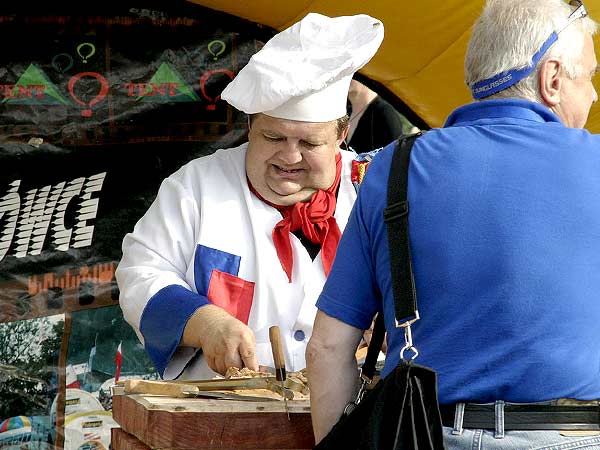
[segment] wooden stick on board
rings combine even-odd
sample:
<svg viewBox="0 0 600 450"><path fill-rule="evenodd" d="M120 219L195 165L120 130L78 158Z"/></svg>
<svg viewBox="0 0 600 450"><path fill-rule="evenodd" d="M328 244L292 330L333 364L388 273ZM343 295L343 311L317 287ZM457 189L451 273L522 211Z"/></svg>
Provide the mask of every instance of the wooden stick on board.
<svg viewBox="0 0 600 450"><path fill-rule="evenodd" d="M197 386L180 383L173 383L161 381L156 381L133 379L124 380L124 388L125 394L147 394L162 395L172 397L186 397L186 392L198 392Z"/></svg>
<svg viewBox="0 0 600 450"><path fill-rule="evenodd" d="M286 391L284 383L286 379L285 361L282 342L281 339L280 330L278 326L271 326L269 329L269 335L273 356L276 375L276 380L279 381L281 388L281 394L285 403L285 407L289 420L289 411L287 401Z"/></svg>

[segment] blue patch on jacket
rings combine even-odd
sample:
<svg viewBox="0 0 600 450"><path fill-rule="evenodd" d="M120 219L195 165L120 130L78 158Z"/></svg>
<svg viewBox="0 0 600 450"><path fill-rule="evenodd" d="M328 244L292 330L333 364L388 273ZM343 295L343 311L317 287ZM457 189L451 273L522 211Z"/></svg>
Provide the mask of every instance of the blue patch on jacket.
<svg viewBox="0 0 600 450"><path fill-rule="evenodd" d="M194 278L197 291L203 296L207 296L211 275L214 269L237 276L239 271L241 257L230 253L198 244L194 260Z"/></svg>

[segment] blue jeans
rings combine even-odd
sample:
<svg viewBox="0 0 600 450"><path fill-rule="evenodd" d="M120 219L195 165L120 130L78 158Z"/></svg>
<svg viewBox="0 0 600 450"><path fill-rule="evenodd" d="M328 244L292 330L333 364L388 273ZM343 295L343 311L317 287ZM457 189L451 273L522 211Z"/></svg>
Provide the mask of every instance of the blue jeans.
<svg viewBox="0 0 600 450"><path fill-rule="evenodd" d="M564 436L558 431L551 430L545 431L506 431L503 437L494 437L494 430L464 429L460 435L452 434L453 428L444 427L444 442L446 450L563 450L600 450L600 435L576 436Z"/></svg>
<svg viewBox="0 0 600 450"><path fill-rule="evenodd" d="M574 450L579 449L600 450L600 434L583 432L578 435L568 432L564 433L554 430L532 431L508 431L504 429L504 401L497 401L495 406L496 410L495 421L495 430L469 429L463 429L463 410L458 406L463 404L458 404L455 418L454 427L443 427L445 450Z"/></svg>

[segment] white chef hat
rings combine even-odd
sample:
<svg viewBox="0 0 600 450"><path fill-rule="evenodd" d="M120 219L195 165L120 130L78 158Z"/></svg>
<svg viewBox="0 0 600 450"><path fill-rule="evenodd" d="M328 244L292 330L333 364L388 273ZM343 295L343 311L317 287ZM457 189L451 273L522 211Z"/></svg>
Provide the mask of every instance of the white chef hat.
<svg viewBox="0 0 600 450"><path fill-rule="evenodd" d="M271 38L250 60L221 94L221 98L236 108L248 114L261 113L278 118L311 122L326 122L340 118L346 114L346 104L349 86L353 74L367 63L375 53L383 40L384 28L380 21L365 14L332 18L316 13L309 13L300 21Z"/></svg>

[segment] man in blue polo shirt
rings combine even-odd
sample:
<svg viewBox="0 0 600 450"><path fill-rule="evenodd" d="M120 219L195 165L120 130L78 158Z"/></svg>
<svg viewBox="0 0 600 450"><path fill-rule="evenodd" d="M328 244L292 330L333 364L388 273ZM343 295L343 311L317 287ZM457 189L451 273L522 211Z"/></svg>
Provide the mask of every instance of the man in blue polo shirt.
<svg viewBox="0 0 600 450"><path fill-rule="evenodd" d="M489 1L474 27L466 57L466 81L477 101L454 110L443 128L432 130L416 140L411 153L408 182L410 240L420 319L412 325L412 338L419 352L417 363L434 369L438 375L439 401L445 413L444 441L447 449L600 448L600 435L569 436L552 426L503 425L511 413L510 403L556 404L567 398L585 402L600 399L600 151L600 137L583 130L591 106L598 98L591 80L597 68L592 37L597 29L581 2L567 4L560 0L537 2ZM314 431L317 442L327 434L353 396L358 382L354 353L361 337L378 311L384 310L388 350L382 377L398 365L400 350L405 345L403 328L395 328L386 225L383 218L393 144L377 154L370 166L341 241L333 267L317 305L319 310L307 352ZM481 429L467 429L469 403L488 403L497 416ZM598 429L598 423L585 423L582 429ZM549 408L548 421L556 421Z"/></svg>

